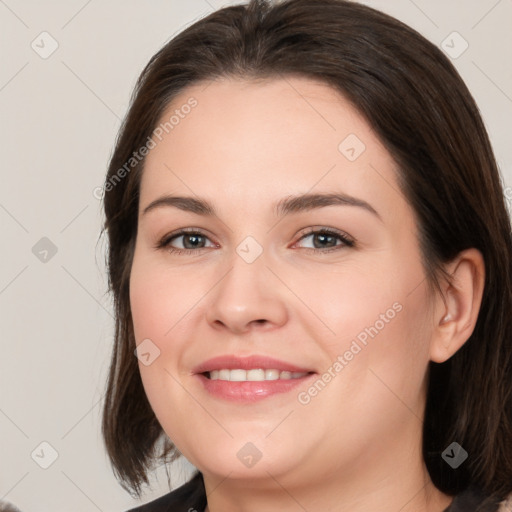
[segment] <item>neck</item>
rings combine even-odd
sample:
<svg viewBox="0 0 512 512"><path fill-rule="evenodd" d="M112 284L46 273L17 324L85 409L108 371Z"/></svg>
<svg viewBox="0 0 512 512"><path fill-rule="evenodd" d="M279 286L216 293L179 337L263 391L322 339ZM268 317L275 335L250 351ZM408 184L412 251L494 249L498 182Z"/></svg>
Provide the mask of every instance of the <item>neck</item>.
<svg viewBox="0 0 512 512"><path fill-rule="evenodd" d="M453 502L453 497L444 494L436 488L429 479L419 487L403 488L402 485L386 489L378 489L369 494L356 499L352 496L345 500L337 492L335 498L316 486L314 490L277 488L279 484L273 489L266 491L243 490L229 486L229 492L214 492L210 495L208 491L208 504L204 512L251 512L262 511L297 512L307 510L329 510L333 512L365 512L376 510L384 512L442 512ZM209 483L205 480L206 488L210 487Z"/></svg>

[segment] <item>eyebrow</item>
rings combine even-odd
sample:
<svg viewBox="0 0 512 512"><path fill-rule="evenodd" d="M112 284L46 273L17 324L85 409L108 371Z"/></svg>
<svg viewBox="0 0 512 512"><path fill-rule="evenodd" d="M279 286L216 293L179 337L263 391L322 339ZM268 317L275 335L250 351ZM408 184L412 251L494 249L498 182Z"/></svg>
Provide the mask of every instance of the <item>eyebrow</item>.
<svg viewBox="0 0 512 512"><path fill-rule="evenodd" d="M376 211L374 207L364 200L342 193L335 193L321 194L305 194L285 197L274 204L273 209L275 215L279 217L292 213L303 212L330 206L349 206L358 207L368 211L382 221L380 214ZM189 212L208 217L217 215L215 208L207 200L185 196L179 196L165 195L156 199L143 209L142 216L155 209L163 207L174 207L184 211Z"/></svg>

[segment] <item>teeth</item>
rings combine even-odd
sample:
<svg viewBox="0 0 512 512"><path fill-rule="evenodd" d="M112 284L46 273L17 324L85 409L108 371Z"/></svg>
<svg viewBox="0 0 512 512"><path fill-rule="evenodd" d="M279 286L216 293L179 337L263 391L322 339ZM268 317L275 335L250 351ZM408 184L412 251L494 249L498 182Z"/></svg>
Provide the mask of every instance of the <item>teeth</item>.
<svg viewBox="0 0 512 512"><path fill-rule="evenodd" d="M218 379L223 380L230 380L230 370L228 369L226 370L219 370L218 373L219 371Z"/></svg>
<svg viewBox="0 0 512 512"><path fill-rule="evenodd" d="M232 381L243 381L248 380L247 377L247 373L245 370L241 369L235 369L230 371L229 380Z"/></svg>
<svg viewBox="0 0 512 512"><path fill-rule="evenodd" d="M215 380L236 381L240 382L245 381L255 381L286 380L294 379L303 377L307 375L307 372L298 372L280 371L276 369L252 369L248 370L238 369L222 369L209 372L209 376L211 380Z"/></svg>
<svg viewBox="0 0 512 512"><path fill-rule="evenodd" d="M280 375L280 374L279 370L270 369L266 369L268 370L265 370L265 380L278 380Z"/></svg>
<svg viewBox="0 0 512 512"><path fill-rule="evenodd" d="M265 371L262 369L253 369L246 371L246 379L249 381L260 381L265 380ZM243 372L243 369L238 371Z"/></svg>

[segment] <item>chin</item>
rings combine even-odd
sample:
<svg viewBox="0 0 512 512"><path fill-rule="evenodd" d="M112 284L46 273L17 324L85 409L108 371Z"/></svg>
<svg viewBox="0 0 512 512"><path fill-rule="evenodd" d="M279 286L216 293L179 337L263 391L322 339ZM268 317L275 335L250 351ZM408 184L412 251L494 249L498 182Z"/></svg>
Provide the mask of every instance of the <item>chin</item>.
<svg viewBox="0 0 512 512"><path fill-rule="evenodd" d="M187 455L183 452L187 459L201 471L206 473L218 475L223 478L229 475L229 479L263 479L268 480L269 474L275 477L292 471L303 463L303 458L296 448L302 444L294 442L291 437L289 443L284 444L280 441L273 442L270 438L265 439L266 434L259 437L246 435L222 440L210 438L203 443L197 443L195 452Z"/></svg>

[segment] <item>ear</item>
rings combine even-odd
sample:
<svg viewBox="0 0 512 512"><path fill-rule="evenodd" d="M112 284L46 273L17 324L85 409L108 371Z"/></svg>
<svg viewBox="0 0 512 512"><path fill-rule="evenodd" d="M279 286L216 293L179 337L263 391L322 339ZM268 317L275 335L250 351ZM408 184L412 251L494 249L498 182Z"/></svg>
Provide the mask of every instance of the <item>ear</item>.
<svg viewBox="0 0 512 512"><path fill-rule="evenodd" d="M443 283L442 288L444 297L436 297L433 319L434 323L430 346L430 357L433 362L443 363L456 353L469 338L474 330L480 309L483 294L485 279L485 264L482 254L475 247L461 252L445 269L453 276L453 283Z"/></svg>

